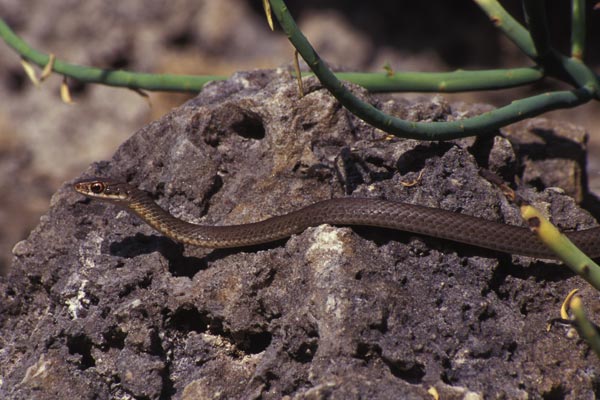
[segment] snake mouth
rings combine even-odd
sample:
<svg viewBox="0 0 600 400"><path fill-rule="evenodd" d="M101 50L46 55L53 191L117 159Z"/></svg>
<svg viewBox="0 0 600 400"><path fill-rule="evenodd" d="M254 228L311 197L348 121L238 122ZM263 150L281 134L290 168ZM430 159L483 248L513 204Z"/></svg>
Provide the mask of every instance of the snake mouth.
<svg viewBox="0 0 600 400"><path fill-rule="evenodd" d="M76 191L81 194L87 195L86 185L85 182L77 182L72 185L72 186L74 189Z"/></svg>
<svg viewBox="0 0 600 400"><path fill-rule="evenodd" d="M73 184L73 187L77 192L85 194L86 190L85 191L86 186L84 182L77 182Z"/></svg>

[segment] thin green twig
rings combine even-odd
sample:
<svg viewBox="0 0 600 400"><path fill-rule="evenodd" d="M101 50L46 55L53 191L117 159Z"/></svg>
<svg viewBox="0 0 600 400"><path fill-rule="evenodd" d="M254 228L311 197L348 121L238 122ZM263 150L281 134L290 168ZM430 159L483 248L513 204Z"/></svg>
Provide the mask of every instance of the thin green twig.
<svg viewBox="0 0 600 400"><path fill-rule="evenodd" d="M585 0L572 0L572 11L571 34L571 57L579 60L583 60L585 51L586 14Z"/></svg>
<svg viewBox="0 0 600 400"><path fill-rule="evenodd" d="M334 73L338 79L354 83L364 87L373 92L459 92L503 89L520 86L537 82L543 78L543 72L538 68L532 67L524 68L502 69L479 71L471 71L461 70L437 73L433 72L396 72L390 75L386 72L377 73L343 72Z"/></svg>
<svg viewBox="0 0 600 400"><path fill-rule="evenodd" d="M570 307L573 312L579 333L587 342L598 357L600 358L600 336L594 324L587 318L581 299L576 295L571 301Z"/></svg>
<svg viewBox="0 0 600 400"><path fill-rule="evenodd" d="M526 28L517 21L495 0L474 0L477 5L486 13L494 25L500 29L517 47L531 59L536 60L537 58L537 53L534 44L530 35Z"/></svg>
<svg viewBox="0 0 600 400"><path fill-rule="evenodd" d="M543 78L542 72L536 67L477 71L459 71L441 73L399 72L390 76L384 73L372 73L350 72L336 74L340 78L360 85L373 92L411 91L426 92L453 92L475 90L490 90L503 89L533 83ZM228 79L224 76L201 76L150 74L94 68L71 64L56 59L53 70L58 73L88 83L99 83L113 86L128 87L145 90L182 91L199 92L208 81ZM18 36L0 18L0 36L25 59L42 67L48 64L50 56L34 49Z"/></svg>
<svg viewBox="0 0 600 400"><path fill-rule="evenodd" d="M552 224L535 207L523 202L520 206L521 216L525 219L532 230L546 246L550 249L573 271L579 275L594 287L595 289L600 291L600 266L597 264L584 253Z"/></svg>
<svg viewBox="0 0 600 400"><path fill-rule="evenodd" d="M99 83L111 86L125 87L145 90L178 91L199 91L208 81L228 79L227 77L219 76L203 76L181 75L136 73L127 71L96 68L77 65L64 62L57 59L54 63L53 70L58 73L88 83ZM7 43L24 58L42 67L48 63L49 56L34 49L12 31L4 21L0 19L0 34Z"/></svg>
<svg viewBox="0 0 600 400"><path fill-rule="evenodd" d="M546 69L547 74L569 83L577 87L586 88L589 90L591 95L597 99L600 99L600 77L597 75L587 66L580 60L575 58L567 57L554 51L553 50L551 55L548 59L548 65Z"/></svg>
<svg viewBox="0 0 600 400"><path fill-rule="evenodd" d="M528 118L554 109L573 107L588 101L594 96L588 89L580 88L569 91L553 92L515 101L508 105L493 111L471 118L459 121L426 123L407 121L385 114L370 104L362 101L353 95L323 62L299 29L287 9L285 3L281 0L270 0L273 12L289 39L321 82L343 106L369 124L392 134L403 137L425 140L446 140L481 134L492 131L502 126Z"/></svg>
<svg viewBox="0 0 600 400"><path fill-rule="evenodd" d="M600 291L600 266L591 259L582 251L565 235L555 226L537 209L518 194L511 188L497 175L487 170L483 169L479 172L485 179L497 186L508 199L518 205L522 217L526 222L530 229L540 240L545 246L557 255L559 259L565 263L571 270L579 275L595 288ZM574 293L573 291L567 299Z"/></svg>

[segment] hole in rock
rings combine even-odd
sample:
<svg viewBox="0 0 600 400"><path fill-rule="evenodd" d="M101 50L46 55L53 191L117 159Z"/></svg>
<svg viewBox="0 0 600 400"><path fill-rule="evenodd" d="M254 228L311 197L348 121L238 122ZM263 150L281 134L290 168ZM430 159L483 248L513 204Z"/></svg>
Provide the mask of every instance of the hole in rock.
<svg viewBox="0 0 600 400"><path fill-rule="evenodd" d="M423 364L414 361L408 362L402 360L394 361L388 360L384 358L383 360L389 368L391 373L396 377L405 381L412 384L421 384L423 378L425 374L425 369Z"/></svg>
<svg viewBox="0 0 600 400"><path fill-rule="evenodd" d="M91 354L92 342L87 336L83 335L76 335L78 336L67 337L67 346L70 354L77 354L81 356L80 364L79 367L81 370L85 370L91 367L95 366L95 361Z"/></svg>
<svg viewBox="0 0 600 400"><path fill-rule="evenodd" d="M192 331L199 333L208 332L218 335L223 335L222 321L209 315L208 313L198 311L194 306L185 305L178 308L170 314L167 311L168 320L167 324L174 329L186 333Z"/></svg>
<svg viewBox="0 0 600 400"><path fill-rule="evenodd" d="M103 334L105 342L105 347L110 348L123 349L125 344L125 339L127 334L117 327L113 327Z"/></svg>
<svg viewBox="0 0 600 400"><path fill-rule="evenodd" d="M251 139L262 140L265 136L265 128L263 124L262 120L259 115L243 110L240 116L236 121L231 124L231 129L237 134L242 137Z"/></svg>
<svg viewBox="0 0 600 400"><path fill-rule="evenodd" d="M245 352L249 354L257 354L265 350L270 344L272 340L272 335L268 332L253 332L251 333L246 333L236 334L234 339L238 348Z"/></svg>
<svg viewBox="0 0 600 400"><path fill-rule="evenodd" d="M542 398L545 400L562 400L566 398L567 392L560 384L559 385L552 388L549 391L542 393Z"/></svg>

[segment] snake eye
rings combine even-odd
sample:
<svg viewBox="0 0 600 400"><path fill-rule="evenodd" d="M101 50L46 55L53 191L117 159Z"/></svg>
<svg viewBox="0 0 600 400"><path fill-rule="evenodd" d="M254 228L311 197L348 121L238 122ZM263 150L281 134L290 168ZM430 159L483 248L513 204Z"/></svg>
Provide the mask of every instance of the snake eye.
<svg viewBox="0 0 600 400"><path fill-rule="evenodd" d="M103 192L105 188L105 186L103 183L99 182L95 182L90 185L90 189L92 193L99 194Z"/></svg>

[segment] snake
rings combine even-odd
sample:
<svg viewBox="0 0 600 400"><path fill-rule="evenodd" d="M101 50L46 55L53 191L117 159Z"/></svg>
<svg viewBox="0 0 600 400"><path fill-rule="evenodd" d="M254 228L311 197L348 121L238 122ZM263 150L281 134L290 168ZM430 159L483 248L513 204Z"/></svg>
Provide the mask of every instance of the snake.
<svg viewBox="0 0 600 400"><path fill-rule="evenodd" d="M277 241L302 232L308 228L325 224L340 226L370 226L398 230L452 241L495 251L544 259L558 259L528 227L506 224L461 213L402 202L373 198L346 197L323 200L285 214L276 216L257 222L235 225L197 225L177 218L160 207L147 192L127 183L105 178L94 178L77 181L73 186L75 191L88 197L117 205L136 215L158 232L178 242L208 248L232 248L250 246ZM566 236L591 258L600 258L600 226L589 229L567 232Z"/></svg>

